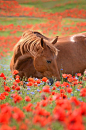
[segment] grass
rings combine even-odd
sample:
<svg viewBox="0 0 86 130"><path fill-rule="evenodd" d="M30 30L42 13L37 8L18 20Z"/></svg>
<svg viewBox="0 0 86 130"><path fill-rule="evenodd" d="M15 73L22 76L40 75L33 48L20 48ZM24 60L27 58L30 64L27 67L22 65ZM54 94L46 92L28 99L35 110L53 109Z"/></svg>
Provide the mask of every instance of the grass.
<svg viewBox="0 0 86 130"><path fill-rule="evenodd" d="M0 23L1 25L5 25L14 24L14 26L20 25L33 24L33 25L37 23L45 23L47 20L40 18L28 18L24 17L20 18L21 17L17 18L15 17L11 18L13 17L8 18L10 17L6 18L8 17L4 18L6 17L1 17L0 19Z"/></svg>
<svg viewBox="0 0 86 130"><path fill-rule="evenodd" d="M27 24L35 26L33 25L37 24L45 23L48 21L46 19L38 18L28 18L24 17L20 18L19 16L19 18L13 17L8 18L10 17L1 17L0 20L0 26L5 25L5 26L13 24L14 26L15 27L19 25L22 26L29 25ZM16 34L11 34L10 32L12 31L8 29L9 30L4 31L0 31L0 36L11 36L9 35L21 36L22 34L22 32L24 29L21 31L16 32Z"/></svg>
<svg viewBox="0 0 86 130"><path fill-rule="evenodd" d="M33 6L38 8L42 8L44 11L56 13L54 12L62 12L67 9L77 8L78 7L80 9L86 9L86 5L85 7L86 3L86 1L84 0L79 0L75 2L77 3L74 3L74 0L71 0L70 3L69 0L63 0L65 1L61 0L56 0L56 1L42 2L43 1L33 2L30 1L26 3L21 3L22 6L26 6L27 7L28 6L33 7ZM66 6L63 5L66 3ZM69 3L68 5L68 1Z"/></svg>

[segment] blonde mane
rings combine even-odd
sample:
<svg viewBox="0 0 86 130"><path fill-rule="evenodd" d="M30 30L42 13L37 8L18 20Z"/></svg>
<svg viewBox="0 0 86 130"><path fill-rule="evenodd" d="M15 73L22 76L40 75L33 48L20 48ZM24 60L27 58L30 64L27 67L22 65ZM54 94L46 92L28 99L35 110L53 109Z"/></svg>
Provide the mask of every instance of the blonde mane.
<svg viewBox="0 0 86 130"><path fill-rule="evenodd" d="M24 32L21 38L18 43L14 46L14 50L17 52L19 48L22 55L29 52L30 54L34 56L38 51L38 50L42 49L40 42L41 42L41 37L37 36L36 33L35 33L32 31L28 30ZM57 49L51 44L47 44L47 45L51 50L52 51L57 55ZM42 36L44 35L39 34ZM48 39L47 37L46 39Z"/></svg>

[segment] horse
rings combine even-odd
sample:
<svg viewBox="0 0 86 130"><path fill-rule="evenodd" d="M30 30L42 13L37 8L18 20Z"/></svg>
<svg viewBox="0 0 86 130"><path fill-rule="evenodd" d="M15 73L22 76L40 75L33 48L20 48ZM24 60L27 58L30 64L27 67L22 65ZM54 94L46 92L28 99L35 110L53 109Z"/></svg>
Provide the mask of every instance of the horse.
<svg viewBox="0 0 86 130"><path fill-rule="evenodd" d="M82 74L86 68L86 32L63 37L59 36L60 37L56 36L55 38L47 38L39 33L31 32L26 32L28 33L24 33L23 36L14 48L14 54L12 58L10 67L12 72L15 68L16 69L18 70L21 77L24 76L29 77L29 76L41 78L45 76L46 77L50 78L53 77L51 76L56 77L57 80L60 80L60 73L62 69L62 73L65 73L74 75L79 72Z"/></svg>
<svg viewBox="0 0 86 130"><path fill-rule="evenodd" d="M18 42L14 47L13 51L13 55L10 64L10 68L12 73L12 75L14 70L18 70L18 74L22 80L23 76L24 77L28 79L30 77L35 77L40 78L44 77L44 76L49 78L53 76L58 77L60 78L58 73L58 69L56 63L56 59L58 52L58 48L57 50L55 46L54 48L54 44L57 42L58 36L57 36L54 38L50 38L46 37L40 33L39 32L27 30L27 31L24 32L21 38Z"/></svg>
<svg viewBox="0 0 86 130"><path fill-rule="evenodd" d="M72 35L61 37L63 36L58 37L58 41L53 45L59 50L57 57L56 61L57 61L58 72L59 74L62 73L70 74L75 75L76 73L80 73L83 74L83 73L86 68L86 32L82 33L80 33Z"/></svg>

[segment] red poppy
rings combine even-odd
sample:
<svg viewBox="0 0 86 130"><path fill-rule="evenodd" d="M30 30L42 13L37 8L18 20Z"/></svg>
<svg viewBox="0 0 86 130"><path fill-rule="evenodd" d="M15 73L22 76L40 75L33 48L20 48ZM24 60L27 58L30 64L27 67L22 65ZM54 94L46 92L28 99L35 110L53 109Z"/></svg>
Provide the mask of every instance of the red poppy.
<svg viewBox="0 0 86 130"><path fill-rule="evenodd" d="M5 96L2 92L0 95L0 99L3 100L5 99Z"/></svg>
<svg viewBox="0 0 86 130"><path fill-rule="evenodd" d="M25 101L30 102L28 101L32 101L31 100L29 96L26 96L25 99Z"/></svg>
<svg viewBox="0 0 86 130"><path fill-rule="evenodd" d="M18 70L14 70L13 73L13 75L15 75L19 73L19 71Z"/></svg>
<svg viewBox="0 0 86 130"><path fill-rule="evenodd" d="M76 97L72 97L71 96L70 101L76 105L77 107L80 103L77 99Z"/></svg>
<svg viewBox="0 0 86 130"><path fill-rule="evenodd" d="M47 106L48 103L47 100L41 100L40 104L42 104L40 105L44 107Z"/></svg>
<svg viewBox="0 0 86 130"><path fill-rule="evenodd" d="M8 125L5 124L1 126L0 129L1 130L13 130L13 128Z"/></svg>
<svg viewBox="0 0 86 130"><path fill-rule="evenodd" d="M6 86L4 88L5 91L10 92L10 87Z"/></svg>
<svg viewBox="0 0 86 130"><path fill-rule="evenodd" d="M18 107L14 107L13 110L14 114L13 112L13 118L19 122L23 120L25 116L22 110L21 111Z"/></svg>
<svg viewBox="0 0 86 130"><path fill-rule="evenodd" d="M0 77L5 77L4 73L2 73L1 72Z"/></svg>
<svg viewBox="0 0 86 130"><path fill-rule="evenodd" d="M54 86L53 85L52 90L56 90L56 87Z"/></svg>
<svg viewBox="0 0 86 130"><path fill-rule="evenodd" d="M14 89L18 91L20 90L20 86L18 86Z"/></svg>
<svg viewBox="0 0 86 130"><path fill-rule="evenodd" d="M29 83L30 82L33 82L34 84L34 79L32 78L28 78Z"/></svg>
<svg viewBox="0 0 86 130"><path fill-rule="evenodd" d="M55 121L56 120L61 121L65 121L66 115L66 114L63 108L61 107L55 107L53 111Z"/></svg>
<svg viewBox="0 0 86 130"><path fill-rule="evenodd" d="M28 81L27 86L32 86L33 84L33 82L29 82Z"/></svg>
<svg viewBox="0 0 86 130"><path fill-rule="evenodd" d="M62 74L63 79L64 78L67 78L67 74Z"/></svg>
<svg viewBox="0 0 86 130"><path fill-rule="evenodd" d="M21 79L17 78L14 80L18 83L21 81L19 80Z"/></svg>
<svg viewBox="0 0 86 130"><path fill-rule="evenodd" d="M46 86L44 86L42 90L43 92L50 93L50 88L47 84Z"/></svg>
<svg viewBox="0 0 86 130"><path fill-rule="evenodd" d="M22 99L22 97L16 93L15 92L12 96L15 104L16 103L18 102L19 103Z"/></svg>
<svg viewBox="0 0 86 130"><path fill-rule="evenodd" d="M80 96L85 97L86 95L86 88L82 88L80 91Z"/></svg>
<svg viewBox="0 0 86 130"><path fill-rule="evenodd" d="M61 86L60 81L58 81L54 84L58 87L60 87Z"/></svg>
<svg viewBox="0 0 86 130"><path fill-rule="evenodd" d="M43 77L42 80L43 82L47 82L48 79L45 77Z"/></svg>
<svg viewBox="0 0 86 130"><path fill-rule="evenodd" d="M33 104L32 103L28 103L28 105L23 107L23 110L24 108L27 112L32 111L32 108Z"/></svg>
<svg viewBox="0 0 86 130"><path fill-rule="evenodd" d="M70 88L66 88L67 92L70 93L72 92L72 88L68 87Z"/></svg>

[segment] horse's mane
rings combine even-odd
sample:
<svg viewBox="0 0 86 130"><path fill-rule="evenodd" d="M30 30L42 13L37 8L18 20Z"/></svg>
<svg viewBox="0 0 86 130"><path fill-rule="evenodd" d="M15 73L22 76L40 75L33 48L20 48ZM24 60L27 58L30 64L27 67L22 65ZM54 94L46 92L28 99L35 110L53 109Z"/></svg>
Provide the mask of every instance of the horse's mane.
<svg viewBox="0 0 86 130"><path fill-rule="evenodd" d="M36 51L37 53L40 48L41 50L41 44L40 46L41 38L45 38L43 39L48 40L50 39L48 38L41 34L41 33L28 30L24 32L21 38L18 43L14 46L14 50L17 52L19 49L20 47L20 51L22 55L28 52L29 52L34 56L36 53ZM51 44L47 44L47 45L51 50L52 51L56 52L54 53L57 54L57 49Z"/></svg>

